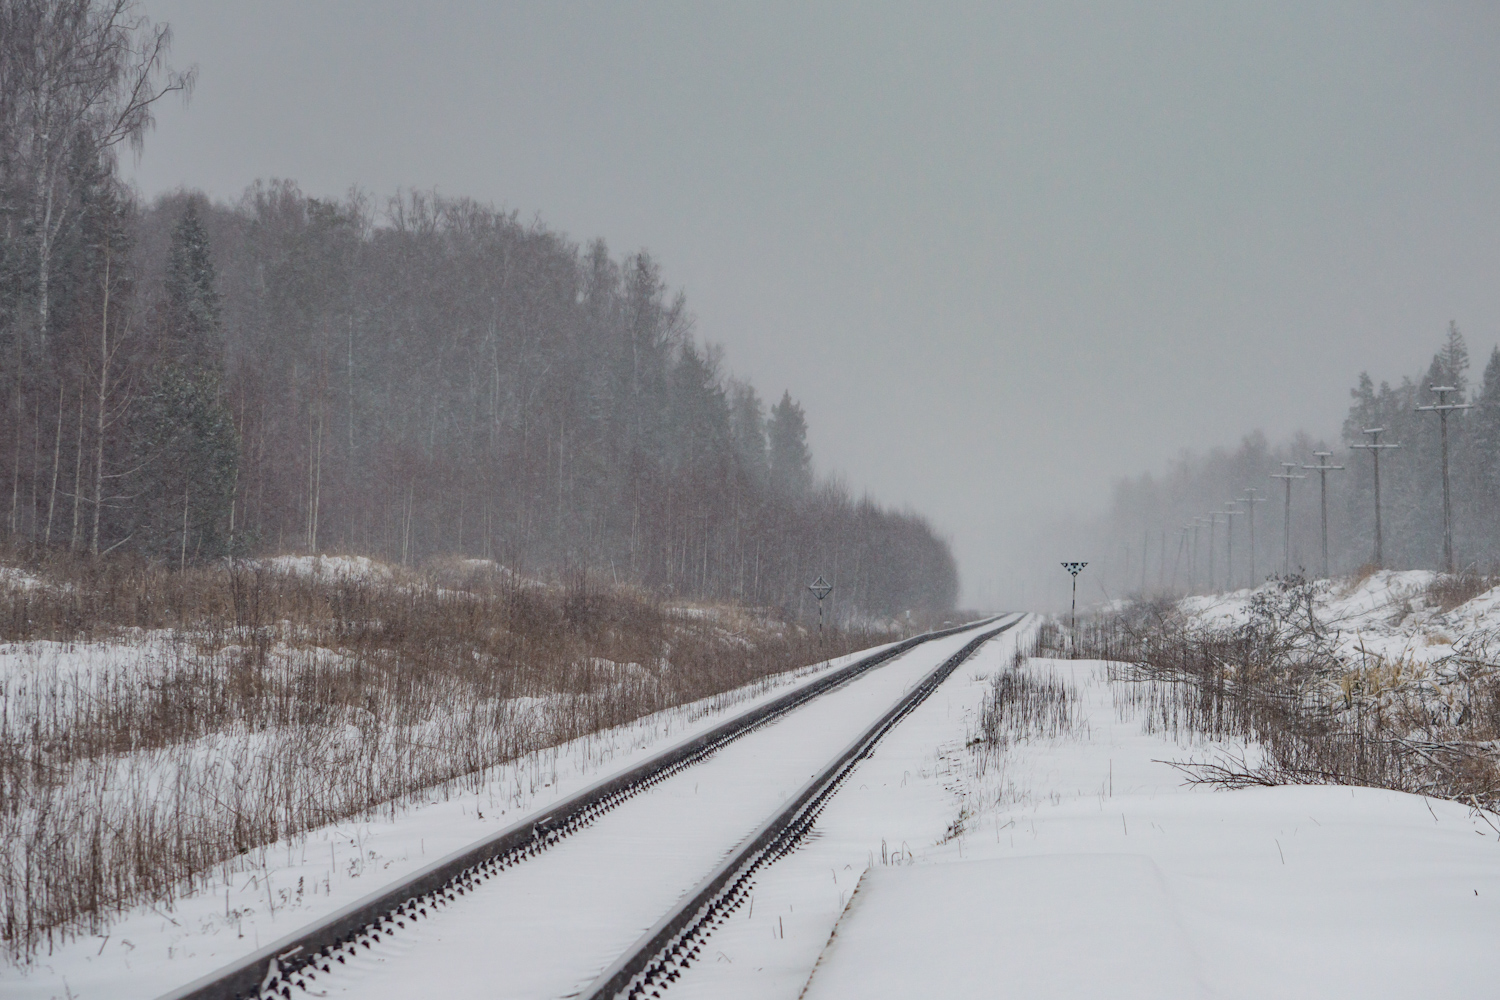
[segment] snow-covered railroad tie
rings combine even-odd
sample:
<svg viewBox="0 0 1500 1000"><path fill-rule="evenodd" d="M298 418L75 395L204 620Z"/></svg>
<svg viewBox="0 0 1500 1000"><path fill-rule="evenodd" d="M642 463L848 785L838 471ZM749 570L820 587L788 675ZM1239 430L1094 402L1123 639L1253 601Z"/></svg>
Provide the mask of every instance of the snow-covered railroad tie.
<svg viewBox="0 0 1500 1000"><path fill-rule="evenodd" d="M656 755L630 771L599 782L214 974L168 994L164 1000L220 1000L318 995L420 995L395 988L412 969L439 970L446 976L484 976L484 996L542 996L576 992L702 875L708 865L693 869L693 851L674 847L674 836L687 837L698 852L710 848L710 860L718 859L810 773L805 761L826 761L862 718L867 721L932 673L932 664L996 619L908 639L854 662ZM542 953L568 945L545 940L551 922L576 925L600 953L581 958L584 971L561 991L531 966L548 967ZM748 761L762 776L761 799L725 788ZM647 901L660 887L654 873L684 866L660 877L679 879L664 900ZM478 936L455 951L454 946L466 933ZM723 752L732 747L736 762L725 766ZM722 828L686 829L705 820ZM504 967L504 984L496 982L496 961ZM426 971L413 973L417 982L431 983ZM649 908L634 917L625 915L633 906ZM789 786L789 768L801 774ZM422 919L445 910L442 920ZM790 730L779 723L796 719Z"/></svg>

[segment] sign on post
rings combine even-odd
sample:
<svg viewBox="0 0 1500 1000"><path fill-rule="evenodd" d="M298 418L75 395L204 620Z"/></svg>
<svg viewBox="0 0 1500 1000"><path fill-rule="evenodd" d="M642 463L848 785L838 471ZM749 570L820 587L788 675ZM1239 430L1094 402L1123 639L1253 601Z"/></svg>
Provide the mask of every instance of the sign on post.
<svg viewBox="0 0 1500 1000"><path fill-rule="evenodd" d="M824 579L820 574L815 581L808 588L818 600L819 618L819 631L821 635L823 628L823 600L830 595L834 587Z"/></svg>

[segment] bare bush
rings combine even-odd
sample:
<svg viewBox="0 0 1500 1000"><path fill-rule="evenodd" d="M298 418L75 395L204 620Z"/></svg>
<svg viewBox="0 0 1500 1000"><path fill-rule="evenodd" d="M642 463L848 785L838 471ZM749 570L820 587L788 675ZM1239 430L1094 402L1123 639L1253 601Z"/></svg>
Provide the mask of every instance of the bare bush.
<svg viewBox="0 0 1500 1000"><path fill-rule="evenodd" d="M1118 700L1141 714L1146 732L1250 741L1259 747L1252 757L1182 765L1193 780L1225 786L1331 783L1382 787L1468 802L1488 808L1500 807L1500 763L1495 750L1500 734L1500 670L1465 647L1452 656L1455 666L1439 679L1421 666L1353 661L1338 647L1328 623L1319 621L1314 610L1313 585L1293 577L1252 600L1248 621L1231 627L1207 628L1166 607L1140 607L1079 622L1078 629L1041 633L1055 654L1111 660Z"/></svg>

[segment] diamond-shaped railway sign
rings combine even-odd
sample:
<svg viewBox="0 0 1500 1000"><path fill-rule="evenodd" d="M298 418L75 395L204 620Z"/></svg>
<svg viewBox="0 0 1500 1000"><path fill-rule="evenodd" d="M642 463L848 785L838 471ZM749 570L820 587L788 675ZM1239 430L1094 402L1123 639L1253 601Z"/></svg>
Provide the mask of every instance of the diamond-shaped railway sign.
<svg viewBox="0 0 1500 1000"><path fill-rule="evenodd" d="M826 598L831 593L834 588L820 575L808 588L820 602Z"/></svg>
<svg viewBox="0 0 1500 1000"><path fill-rule="evenodd" d="M1060 564L1066 570L1075 578L1088 564L1087 562L1064 562Z"/></svg>

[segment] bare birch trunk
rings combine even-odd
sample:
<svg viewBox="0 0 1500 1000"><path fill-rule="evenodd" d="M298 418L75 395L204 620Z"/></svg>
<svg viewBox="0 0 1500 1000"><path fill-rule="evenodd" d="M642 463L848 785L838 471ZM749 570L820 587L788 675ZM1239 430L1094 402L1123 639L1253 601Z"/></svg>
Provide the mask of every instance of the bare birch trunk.
<svg viewBox="0 0 1500 1000"><path fill-rule="evenodd" d="M53 461L47 521L44 537L44 545L49 546L55 512L60 462L60 448L62 432L64 394L62 382L60 380L59 391L59 400L57 410L57 424L54 445L54 457Z"/></svg>
<svg viewBox="0 0 1500 1000"><path fill-rule="evenodd" d="M80 502L82 486L81 477L82 471L85 415L85 398L82 381L80 383L77 438L75 449L75 475L72 494L72 528L69 549L73 552L77 551L80 539Z"/></svg>
<svg viewBox="0 0 1500 1000"><path fill-rule="evenodd" d="M92 524L90 554L97 558L99 554L100 512L101 514L105 431L107 427L108 383L110 355L108 335L108 318L111 287L110 282L111 258L109 247L106 240L104 287L101 324L99 385L97 402Z"/></svg>

